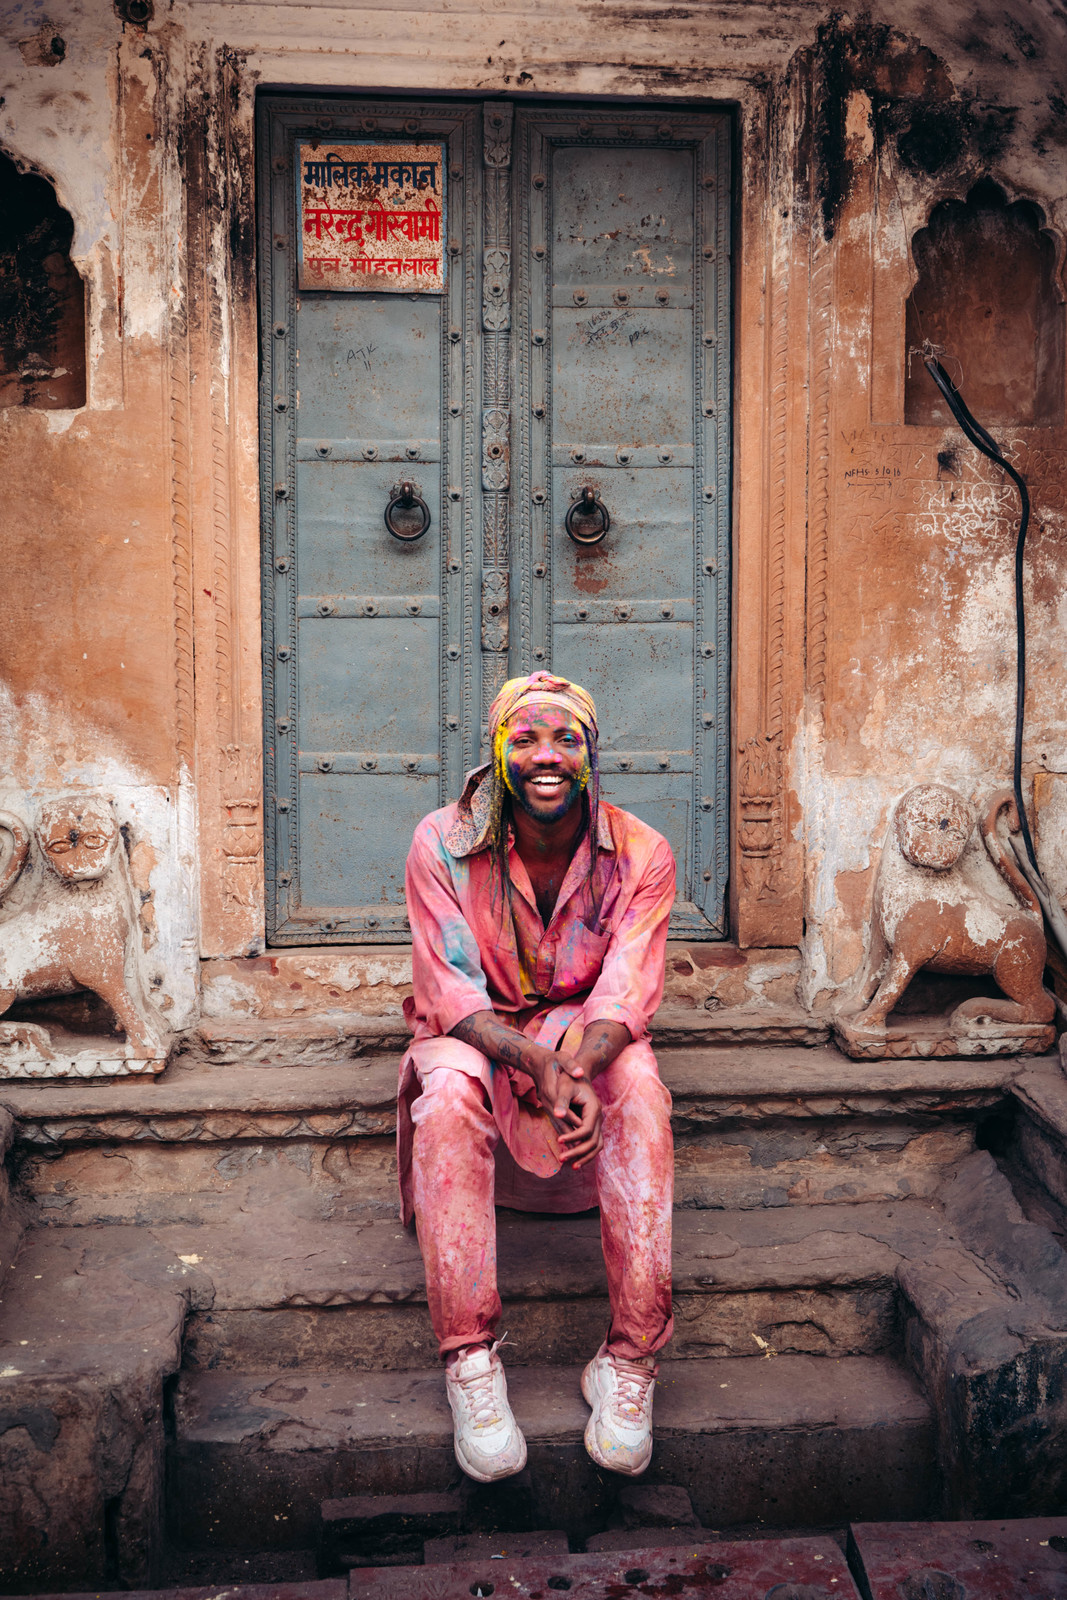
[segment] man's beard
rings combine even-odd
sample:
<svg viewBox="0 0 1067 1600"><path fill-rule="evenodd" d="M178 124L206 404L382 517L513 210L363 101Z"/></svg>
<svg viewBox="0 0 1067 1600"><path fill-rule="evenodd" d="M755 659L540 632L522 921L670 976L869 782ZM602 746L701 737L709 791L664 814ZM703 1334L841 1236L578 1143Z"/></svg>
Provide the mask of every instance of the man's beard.
<svg viewBox="0 0 1067 1600"><path fill-rule="evenodd" d="M511 790L512 798L527 816L537 822L551 824L561 820L581 798L584 789L579 778L575 777L570 783L557 805L550 811L536 809L527 799L525 783L521 783Z"/></svg>

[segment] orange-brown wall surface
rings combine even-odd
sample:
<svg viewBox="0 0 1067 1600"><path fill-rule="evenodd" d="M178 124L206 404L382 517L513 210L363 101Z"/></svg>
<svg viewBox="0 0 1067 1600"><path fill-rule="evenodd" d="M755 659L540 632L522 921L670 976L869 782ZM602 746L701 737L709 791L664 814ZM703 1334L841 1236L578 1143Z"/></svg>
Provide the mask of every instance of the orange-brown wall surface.
<svg viewBox="0 0 1067 1600"><path fill-rule="evenodd" d="M1067 122L1064 28L1051 6L1015 0L994 10L881 3L851 24L811 4L532 4L458 13L446 4L309 7L178 0L135 27L107 0L52 0L0 20L0 151L50 181L73 222L71 256L87 288L87 399L81 408L0 408L5 617L0 654L0 804L26 811L56 789L104 787L132 826L152 945L175 1022L196 1013L199 959L254 954L263 944L257 383L252 116L257 87L280 85L347 90L695 97L736 107L738 161L736 253L733 935L743 945L804 948L800 992L809 1005L831 1005L862 962L875 871L893 801L913 783L934 777L979 798L1010 780L1015 656L1012 575L1015 504L1000 475L945 420L904 421L925 403L907 376L918 240L936 207L993 182L1004 206L1029 204L1036 250L1052 259L1042 338L1063 319ZM1030 671L1025 759L1048 876L1067 895L1067 699L1064 662L1067 579L1067 439L1061 413L1038 423L993 422L1030 480L1034 503L1027 576ZM969 360L958 376L976 411L1005 389ZM1002 276L990 285L991 307L1031 291Z"/></svg>

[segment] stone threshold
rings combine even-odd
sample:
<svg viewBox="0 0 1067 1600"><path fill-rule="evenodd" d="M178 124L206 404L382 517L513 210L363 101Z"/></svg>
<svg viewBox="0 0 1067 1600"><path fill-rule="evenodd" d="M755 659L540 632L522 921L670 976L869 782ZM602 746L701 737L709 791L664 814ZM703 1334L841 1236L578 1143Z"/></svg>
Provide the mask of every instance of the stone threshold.
<svg viewBox="0 0 1067 1600"><path fill-rule="evenodd" d="M411 945L337 945L274 947L260 956L204 959L200 967L204 1015L218 1020L308 1018L337 1010L374 1017L399 1018L403 1000L411 993ZM666 951L664 1005L669 1008L711 1012L775 1008L796 1009L796 984L800 974L800 956L797 948L743 949L728 941L697 942L669 941Z"/></svg>
<svg viewBox="0 0 1067 1600"><path fill-rule="evenodd" d="M368 1054L338 1061L336 1050L332 1058L288 1067L205 1063L182 1058L157 1079L77 1080L0 1084L0 1107L13 1116L17 1141L44 1145L100 1140L179 1142L236 1139L326 1138L389 1134L395 1129L397 1054ZM724 1046L714 1050L668 1049L658 1052L661 1075L673 1095L675 1124L693 1127L734 1119L777 1117L796 1119L861 1115L970 1114L994 1105L1010 1092L1018 1075L1042 1070L1041 1060L994 1058L854 1062L829 1046L803 1048L766 1046Z"/></svg>
<svg viewBox="0 0 1067 1600"><path fill-rule="evenodd" d="M402 1014L372 1015L337 1008L298 1018L254 1017L207 1017L181 1037L176 1050L182 1055L211 1062L245 1062L268 1066L299 1065L313 1060L336 1059L338 1055L357 1056L385 1050L404 1050L411 1036ZM664 1005L655 1015L651 1029L653 1041L658 1047L713 1046L746 1043L817 1045L829 1041L830 1021L817 1018L795 1005L739 1007L711 1011Z"/></svg>

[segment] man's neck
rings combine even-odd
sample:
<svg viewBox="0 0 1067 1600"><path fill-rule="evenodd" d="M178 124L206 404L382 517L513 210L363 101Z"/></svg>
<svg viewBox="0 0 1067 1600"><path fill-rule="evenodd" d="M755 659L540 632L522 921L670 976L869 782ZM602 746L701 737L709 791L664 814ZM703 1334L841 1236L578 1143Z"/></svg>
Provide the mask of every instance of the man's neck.
<svg viewBox="0 0 1067 1600"><path fill-rule="evenodd" d="M516 806L512 807L516 849L529 875L539 913L546 928L552 918L563 882L580 840L585 818L585 806L579 798L562 817L551 823L539 822Z"/></svg>
<svg viewBox="0 0 1067 1600"><path fill-rule="evenodd" d="M517 805L512 805L512 822L518 854L528 867L533 863L565 859L568 865L575 854L584 828L585 807L580 797L561 818L549 823L541 822L531 817Z"/></svg>

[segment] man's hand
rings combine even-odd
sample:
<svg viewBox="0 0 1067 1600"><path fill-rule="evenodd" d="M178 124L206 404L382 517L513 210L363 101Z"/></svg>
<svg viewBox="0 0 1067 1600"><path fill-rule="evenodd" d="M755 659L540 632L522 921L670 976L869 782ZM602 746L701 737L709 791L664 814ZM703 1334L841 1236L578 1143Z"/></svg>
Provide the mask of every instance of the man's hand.
<svg viewBox="0 0 1067 1600"><path fill-rule="evenodd" d="M451 1034L491 1058L524 1071L534 1081L540 1102L559 1127L560 1156L578 1168L595 1157L602 1145L600 1103L579 1059L585 1046L585 1040L576 1056L566 1055L537 1044L519 1031L502 1022L489 1010L466 1017L451 1030ZM607 1028L618 1028L617 1024L602 1024ZM629 1041L626 1029L618 1029Z"/></svg>
<svg viewBox="0 0 1067 1600"><path fill-rule="evenodd" d="M603 1143L601 1129L602 1112L599 1099L589 1082L572 1074L573 1058L556 1052L544 1050L543 1060L532 1073L542 1106L548 1111L556 1125L561 1158L572 1163L576 1169L595 1157Z"/></svg>
<svg viewBox="0 0 1067 1600"><path fill-rule="evenodd" d="M570 1079L569 1104L565 1120L570 1123L569 1130L558 1135L561 1157L572 1164L576 1170L593 1160L603 1147L602 1112L600 1101L592 1085L581 1080Z"/></svg>

